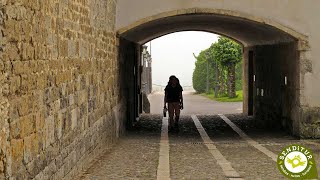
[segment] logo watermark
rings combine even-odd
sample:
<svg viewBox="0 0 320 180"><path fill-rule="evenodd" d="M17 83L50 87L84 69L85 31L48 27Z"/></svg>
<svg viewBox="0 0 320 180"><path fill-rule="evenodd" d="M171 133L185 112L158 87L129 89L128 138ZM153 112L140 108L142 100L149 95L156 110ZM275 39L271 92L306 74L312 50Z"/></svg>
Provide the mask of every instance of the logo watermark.
<svg viewBox="0 0 320 180"><path fill-rule="evenodd" d="M311 150L301 145L293 144L286 147L282 150L278 156L277 163L278 168L283 175L290 179L317 179L318 177L315 160Z"/></svg>

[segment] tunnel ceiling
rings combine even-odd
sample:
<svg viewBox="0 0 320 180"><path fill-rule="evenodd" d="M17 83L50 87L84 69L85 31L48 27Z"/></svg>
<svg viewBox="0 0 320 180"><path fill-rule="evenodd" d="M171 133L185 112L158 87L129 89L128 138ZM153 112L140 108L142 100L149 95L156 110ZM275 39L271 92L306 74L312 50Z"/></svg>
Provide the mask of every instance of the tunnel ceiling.
<svg viewBox="0 0 320 180"><path fill-rule="evenodd" d="M294 38L288 34L284 32L266 24L260 23L237 17L226 16L222 15L202 14L189 14L187 15L180 15L169 17L163 18L156 20L143 24L121 34L120 36L128 40L143 44L151 40L164 35L175 32L189 30L206 31L215 33L227 36L236 40L243 44L245 46L259 45L266 44L273 44L277 43L282 42L294 41Z"/></svg>

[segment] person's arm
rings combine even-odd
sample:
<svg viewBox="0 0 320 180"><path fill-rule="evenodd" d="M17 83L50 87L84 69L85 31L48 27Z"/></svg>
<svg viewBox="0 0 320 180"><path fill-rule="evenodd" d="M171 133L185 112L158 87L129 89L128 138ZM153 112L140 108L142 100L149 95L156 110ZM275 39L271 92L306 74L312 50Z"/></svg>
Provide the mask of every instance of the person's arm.
<svg viewBox="0 0 320 180"><path fill-rule="evenodd" d="M183 99L182 90L180 93L180 104L182 110L183 108Z"/></svg>

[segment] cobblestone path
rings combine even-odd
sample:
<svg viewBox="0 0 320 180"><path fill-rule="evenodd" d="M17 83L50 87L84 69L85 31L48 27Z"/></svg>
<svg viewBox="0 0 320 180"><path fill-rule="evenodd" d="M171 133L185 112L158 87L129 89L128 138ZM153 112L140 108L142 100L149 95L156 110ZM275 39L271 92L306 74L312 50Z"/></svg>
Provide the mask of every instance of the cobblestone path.
<svg viewBox="0 0 320 180"><path fill-rule="evenodd" d="M200 115L195 117L197 117L209 139L203 139L195 125L195 122L191 116L182 116L180 123L179 132L169 132L169 166L171 179L213 179L218 180L231 179L268 179L272 180L279 179L285 179L277 168L276 162L264 153L251 145L227 124L222 118L217 115ZM159 158L162 117L158 115L143 115L140 120L133 130L128 131L127 135L120 140L119 143L96 160L91 167L81 174L76 179L96 180L111 179L157 179L157 171ZM273 130L260 128L256 127L252 118L238 114L234 115L224 115L229 119L246 134L253 140L257 142L271 153L277 154L286 146L292 144L299 144L304 145L312 150L316 160L319 172L320 168L320 140L300 140L279 130ZM230 164L235 172L239 175L238 178L233 178L226 176L224 164ZM222 154L223 158L217 158L212 151Z"/></svg>
<svg viewBox="0 0 320 180"><path fill-rule="evenodd" d="M81 175L75 179L95 180L114 179L156 179L157 175L157 171L159 150L159 144L161 128L162 117L158 116L146 116L141 118L140 122L136 125L134 130L128 131L126 136L122 138L118 144L108 152L107 152L100 157L96 163Z"/></svg>
<svg viewBox="0 0 320 180"><path fill-rule="evenodd" d="M171 179L222 179L220 180L226 179L222 173L221 174L222 170L217 163L210 153L207 148L202 142L202 140L190 116L186 117L182 117L182 119L180 127L180 131L177 133L169 133L170 151L170 163Z"/></svg>

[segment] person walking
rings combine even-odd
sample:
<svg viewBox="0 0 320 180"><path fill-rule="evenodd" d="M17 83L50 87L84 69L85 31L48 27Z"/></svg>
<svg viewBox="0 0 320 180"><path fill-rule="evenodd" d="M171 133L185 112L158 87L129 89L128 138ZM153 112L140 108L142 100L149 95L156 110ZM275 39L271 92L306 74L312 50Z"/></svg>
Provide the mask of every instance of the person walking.
<svg viewBox="0 0 320 180"><path fill-rule="evenodd" d="M178 129L180 113L180 109L183 109L183 100L182 91L183 91L182 87L179 82L179 79L175 76L173 75L169 77L169 81L168 84L165 89L164 105L164 109L168 109L169 116L169 131L171 131L174 129ZM168 104L168 108L167 108L166 104Z"/></svg>

